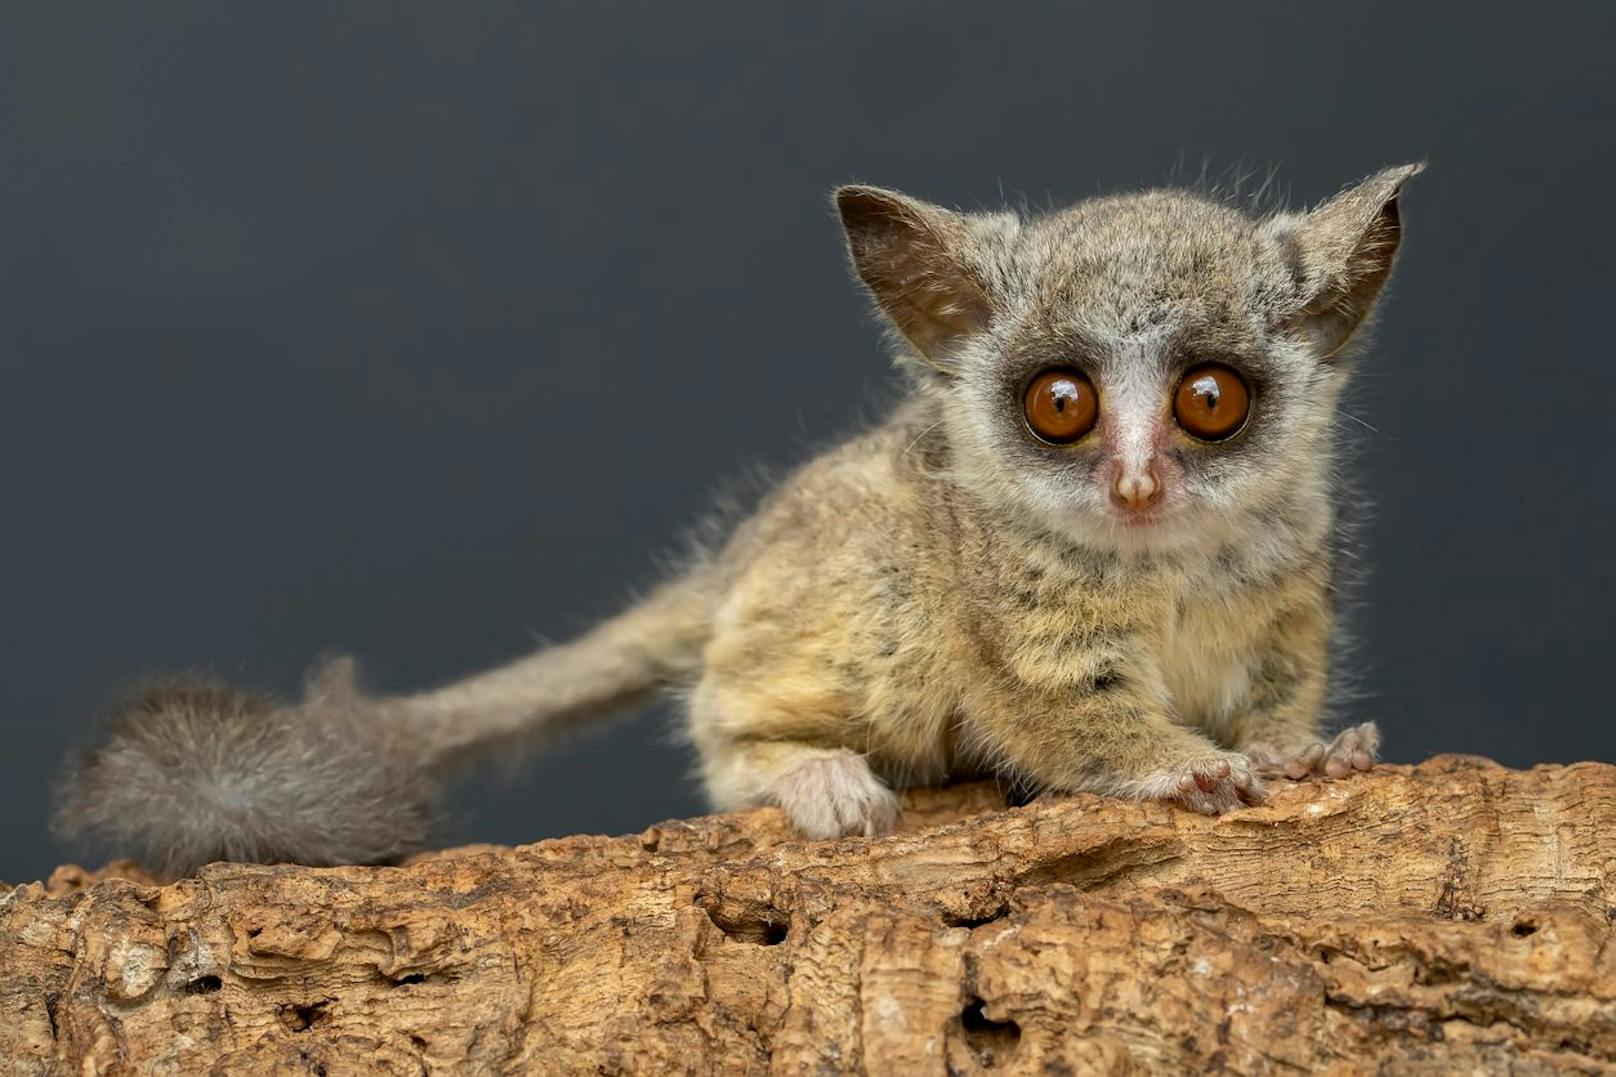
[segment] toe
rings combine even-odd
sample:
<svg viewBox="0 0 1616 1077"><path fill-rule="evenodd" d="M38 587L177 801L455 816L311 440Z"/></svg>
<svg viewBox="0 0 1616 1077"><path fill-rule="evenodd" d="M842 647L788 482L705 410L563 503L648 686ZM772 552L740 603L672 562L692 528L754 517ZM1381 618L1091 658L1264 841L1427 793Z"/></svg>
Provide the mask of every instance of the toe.
<svg viewBox="0 0 1616 1077"><path fill-rule="evenodd" d="M1265 783L1255 774L1248 773L1243 776L1243 780L1237 783L1235 789L1236 797L1242 804L1249 805L1259 804L1267 801L1267 788Z"/></svg>
<svg viewBox="0 0 1616 1077"><path fill-rule="evenodd" d="M1313 744L1293 757L1286 763L1285 770L1286 776L1294 780L1300 780L1315 772L1324 756L1326 750L1322 744Z"/></svg>

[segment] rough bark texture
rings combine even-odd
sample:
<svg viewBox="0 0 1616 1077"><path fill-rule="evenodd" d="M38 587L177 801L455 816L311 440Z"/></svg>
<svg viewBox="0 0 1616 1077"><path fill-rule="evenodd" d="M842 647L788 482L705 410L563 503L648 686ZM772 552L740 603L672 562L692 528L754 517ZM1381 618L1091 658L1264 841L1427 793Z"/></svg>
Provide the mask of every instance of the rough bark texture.
<svg viewBox="0 0 1616 1077"><path fill-rule="evenodd" d="M1004 811L988 786L915 794L904 832L878 841L796 842L775 810L666 823L629 838L576 837L512 849L480 847L427 856L405 867L324 869L219 864L175 885L157 886L126 865L93 876L73 868L0 897L0 1059L6 1072L495 1072L892 1073L1369 1070L1412 1072L1616 1071L1616 767L1594 764L1512 771L1475 758L1446 757L1344 780L1280 783L1270 804L1213 820L1163 807L1075 796Z"/></svg>

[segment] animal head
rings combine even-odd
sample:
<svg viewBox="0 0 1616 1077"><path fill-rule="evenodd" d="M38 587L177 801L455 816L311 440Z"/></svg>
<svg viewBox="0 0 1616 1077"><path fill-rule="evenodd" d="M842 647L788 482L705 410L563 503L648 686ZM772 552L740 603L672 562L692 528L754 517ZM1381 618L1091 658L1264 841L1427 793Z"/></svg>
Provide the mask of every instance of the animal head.
<svg viewBox="0 0 1616 1077"><path fill-rule="evenodd" d="M1310 212L1255 216L1195 192L1165 189L1094 199L1045 215L954 212L886 189L848 185L835 193L854 267L890 322L899 359L920 373L919 388L949 443L954 474L981 498L1084 545L1117 550L1162 550L1236 537L1258 525L1272 507L1308 491L1326 492L1330 431L1348 367L1346 355L1389 277L1400 237L1398 191L1421 165L1384 169Z"/></svg>

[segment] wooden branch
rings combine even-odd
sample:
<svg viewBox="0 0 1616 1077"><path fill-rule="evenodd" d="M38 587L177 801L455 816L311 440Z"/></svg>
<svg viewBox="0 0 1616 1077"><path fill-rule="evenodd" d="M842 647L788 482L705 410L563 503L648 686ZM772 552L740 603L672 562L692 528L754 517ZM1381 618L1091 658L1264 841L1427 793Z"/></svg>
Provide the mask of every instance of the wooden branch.
<svg viewBox="0 0 1616 1077"><path fill-rule="evenodd" d="M1270 804L1219 818L1080 795L1004 811L988 786L913 793L904 832L876 841L797 842L773 809L666 823L629 838L575 837L511 849L482 846L431 855L396 869L213 865L194 878L159 887L126 864L93 876L73 867L0 896L0 1059L6 1072L356 1073L361 1072L903 1073L1200 1071L1616 1071L1616 769L1592 763L1515 772L1476 758L1450 756L1339 781L1280 783Z"/></svg>

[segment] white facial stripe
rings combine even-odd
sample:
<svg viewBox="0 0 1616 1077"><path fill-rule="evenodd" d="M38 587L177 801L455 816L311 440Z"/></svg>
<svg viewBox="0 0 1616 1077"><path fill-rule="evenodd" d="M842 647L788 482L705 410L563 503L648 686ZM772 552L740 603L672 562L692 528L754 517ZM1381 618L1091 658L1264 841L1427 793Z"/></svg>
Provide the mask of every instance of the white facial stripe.
<svg viewBox="0 0 1616 1077"><path fill-rule="evenodd" d="M1104 404L1111 426L1114 448L1125 478L1142 479L1149 474L1163 413L1165 386L1159 372L1156 355L1162 343L1162 334L1154 332L1146 336L1134 336L1117 342L1105 385L1102 389Z"/></svg>

